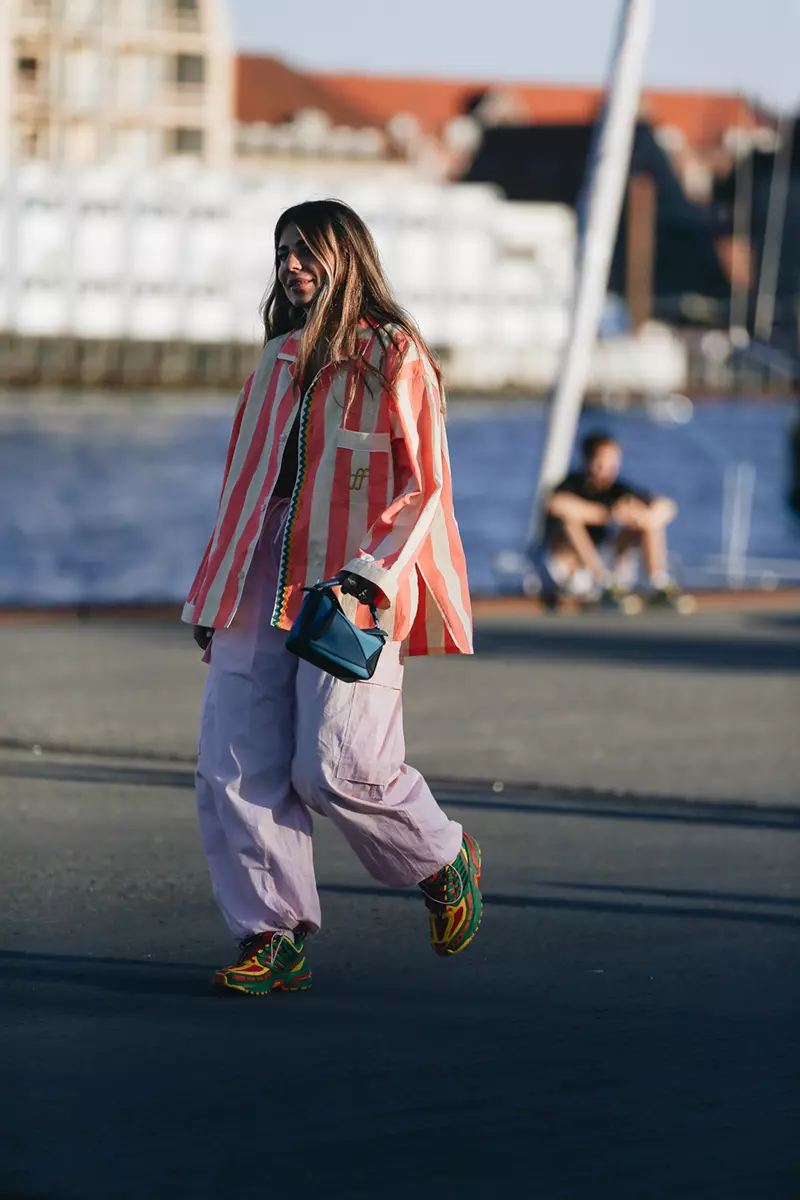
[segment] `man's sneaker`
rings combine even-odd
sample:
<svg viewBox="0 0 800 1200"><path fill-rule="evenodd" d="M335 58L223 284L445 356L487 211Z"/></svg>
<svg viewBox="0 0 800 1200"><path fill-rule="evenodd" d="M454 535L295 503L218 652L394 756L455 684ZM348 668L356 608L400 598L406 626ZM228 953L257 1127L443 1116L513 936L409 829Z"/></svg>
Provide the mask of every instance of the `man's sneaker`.
<svg viewBox="0 0 800 1200"><path fill-rule="evenodd" d="M478 930L483 912L483 902L479 886L481 870L481 852L477 843L464 833L461 849L456 859L419 884L425 898L429 913L431 946L438 955L449 956L460 952L471 942Z"/></svg>
<svg viewBox="0 0 800 1200"><path fill-rule="evenodd" d="M603 590L600 596L599 603L602 608L619 611L629 615L637 615L643 609L643 603L641 597L617 584L613 584Z"/></svg>
<svg viewBox="0 0 800 1200"><path fill-rule="evenodd" d="M265 995L275 991L289 992L307 990L311 985L311 972L306 968L303 950L304 929L301 927L292 934L269 931L253 935L240 943L240 957L235 965L216 971L213 980L214 988L224 992L237 992L249 995Z"/></svg>
<svg viewBox="0 0 800 1200"><path fill-rule="evenodd" d="M549 612L557 612L561 601L561 593L559 589L553 588L549 588L541 590L540 597L541 603L544 609Z"/></svg>
<svg viewBox="0 0 800 1200"><path fill-rule="evenodd" d="M654 588L647 594L646 601L648 608L670 608L682 614L688 614L694 612L696 608L696 602L694 597L682 592L677 583L671 581L662 587Z"/></svg>

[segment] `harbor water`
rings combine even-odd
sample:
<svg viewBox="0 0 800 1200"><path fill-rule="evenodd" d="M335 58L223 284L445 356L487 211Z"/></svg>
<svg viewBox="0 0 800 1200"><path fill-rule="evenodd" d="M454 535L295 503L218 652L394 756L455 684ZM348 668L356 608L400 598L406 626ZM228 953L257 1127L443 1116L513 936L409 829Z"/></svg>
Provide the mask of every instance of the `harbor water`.
<svg viewBox="0 0 800 1200"><path fill-rule="evenodd" d="M213 525L232 414L229 398L82 398L56 404L9 395L0 406L0 605L176 602L184 598ZM623 477L654 492L674 496L680 512L670 532L671 563L685 587L719 587L726 581L723 505L726 480L739 464L751 464L752 492L743 501L747 582L772 586L800 581L800 521L787 504L790 482L789 434L798 415L792 403L740 398L606 412L584 411L580 432L600 428L612 431L623 443ZM513 570L502 570L525 545L532 497L545 429L545 411L532 401L452 401L448 421L457 510L474 593L489 594L516 587Z"/></svg>

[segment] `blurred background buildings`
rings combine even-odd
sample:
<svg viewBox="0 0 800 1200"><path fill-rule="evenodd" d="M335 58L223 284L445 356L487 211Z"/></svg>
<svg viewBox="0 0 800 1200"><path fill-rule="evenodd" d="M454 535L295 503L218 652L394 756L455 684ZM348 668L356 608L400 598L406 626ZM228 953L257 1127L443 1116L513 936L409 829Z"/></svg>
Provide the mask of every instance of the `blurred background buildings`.
<svg viewBox="0 0 800 1200"><path fill-rule="evenodd" d="M241 376L242 355L258 340L258 305L272 269L271 229L282 206L313 195L338 195L354 204L371 223L393 284L441 355L452 387L543 391L551 384L566 329L584 167L603 92L594 88L361 75L300 70L275 57L235 54L224 0L6 0L0 15L0 335L4 336L0 378L8 383L233 382ZM738 322L753 325L774 160L787 134L786 124L737 95L644 91L604 333L615 336L614 349L598 347L592 387L602 390L671 391L693 382L728 387L739 378L735 347L701 341L704 332L729 329L738 293ZM776 283L772 340L793 354L797 338L797 276L790 249ZM792 176L782 243L800 246L799 173ZM771 361L755 367L760 382L785 384L788 369Z"/></svg>

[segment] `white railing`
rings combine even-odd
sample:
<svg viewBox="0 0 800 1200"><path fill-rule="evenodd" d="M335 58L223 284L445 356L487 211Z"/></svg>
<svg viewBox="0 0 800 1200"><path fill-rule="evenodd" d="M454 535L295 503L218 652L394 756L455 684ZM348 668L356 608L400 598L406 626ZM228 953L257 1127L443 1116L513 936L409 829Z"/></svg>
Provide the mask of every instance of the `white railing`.
<svg viewBox="0 0 800 1200"><path fill-rule="evenodd" d="M752 519L752 512L755 493L756 469L752 464L744 462L727 467L723 478L722 541L727 586L734 588L743 586L747 575L747 557Z"/></svg>
<svg viewBox="0 0 800 1200"><path fill-rule="evenodd" d="M723 577L727 586L732 589L742 588L749 583L755 583L764 588L777 587L781 580L800 580L800 560L768 557L752 557L748 555L757 477L756 469L752 463L743 462L727 466L723 479L721 554L707 557L703 568L709 574Z"/></svg>

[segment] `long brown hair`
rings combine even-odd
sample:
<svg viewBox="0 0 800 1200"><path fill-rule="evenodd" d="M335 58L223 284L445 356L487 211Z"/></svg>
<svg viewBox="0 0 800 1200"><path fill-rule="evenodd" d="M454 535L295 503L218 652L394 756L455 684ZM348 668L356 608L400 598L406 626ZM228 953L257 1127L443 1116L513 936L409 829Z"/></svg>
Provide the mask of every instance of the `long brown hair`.
<svg viewBox="0 0 800 1200"><path fill-rule="evenodd" d="M317 350L324 351L326 361L336 365L353 360L360 368L363 361L357 354L357 338L360 321L365 320L380 333L388 324L403 332L429 357L441 386L438 364L414 322L393 297L382 267L377 247L365 223L347 204L335 198L301 203L285 210L278 219L275 230L275 276L261 306L266 341L303 326L296 366L296 377L303 389L310 383L312 354ZM292 305L278 279L278 244L285 228L292 223L322 266L326 277L313 301L304 311ZM397 333L386 332L386 349ZM381 380L391 384L380 371Z"/></svg>

